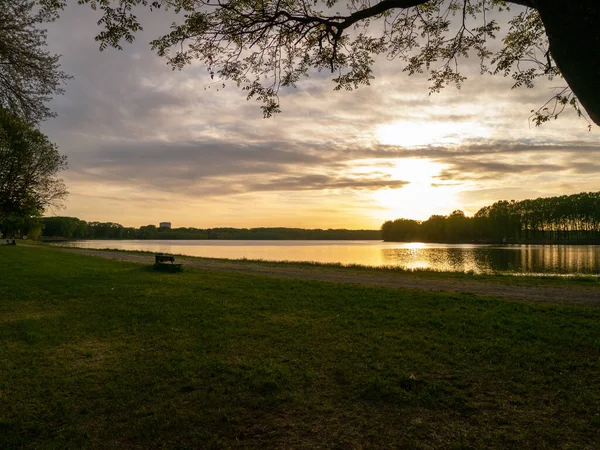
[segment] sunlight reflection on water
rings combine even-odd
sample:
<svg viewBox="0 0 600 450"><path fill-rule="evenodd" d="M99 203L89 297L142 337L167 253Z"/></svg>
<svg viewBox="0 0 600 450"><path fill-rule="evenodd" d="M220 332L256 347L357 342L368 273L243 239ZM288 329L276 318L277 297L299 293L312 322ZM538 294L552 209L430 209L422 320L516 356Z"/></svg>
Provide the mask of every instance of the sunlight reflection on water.
<svg viewBox="0 0 600 450"><path fill-rule="evenodd" d="M324 263L358 264L369 266L394 266L409 269L425 269L479 273L502 272L529 274L533 273L556 274L600 274L600 245L504 245L500 246L467 244L431 244L415 242L407 243L390 243L378 241L260 241L222 240L194 241L120 240L90 240L65 243L60 245L84 248L107 248L127 250L140 250L216 258L239 259L260 259L278 261L312 261Z"/></svg>

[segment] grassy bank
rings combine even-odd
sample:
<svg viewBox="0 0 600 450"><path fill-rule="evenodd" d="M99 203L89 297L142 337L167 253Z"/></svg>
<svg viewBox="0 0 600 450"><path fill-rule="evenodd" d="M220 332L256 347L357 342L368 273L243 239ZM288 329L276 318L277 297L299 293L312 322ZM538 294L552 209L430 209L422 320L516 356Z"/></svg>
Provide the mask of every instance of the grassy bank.
<svg viewBox="0 0 600 450"><path fill-rule="evenodd" d="M190 269L176 274L156 272L139 265L71 254L50 249L0 246L0 448L241 447L280 447L537 448L597 448L600 443L600 308L526 304L462 295L435 294L329 283L279 279Z"/></svg>
<svg viewBox="0 0 600 450"><path fill-rule="evenodd" d="M234 265L252 265L259 264L263 267L308 269L317 271L338 269L348 272L355 269L362 274L386 276L408 276L415 279L429 280L478 281L482 282L516 286L575 287L582 287L590 289L599 289L600 297L600 276L596 275L575 274L571 275L543 274L526 274L528 275L506 273L480 274L472 272L449 272L426 268L406 269L399 266L368 266L356 264L329 263L293 261L275 261L256 259L230 259L189 256L175 253L174 255L185 260L212 261ZM139 250L124 250L106 247L102 249L86 248L85 252L103 252L107 251L128 254L147 256L149 263L153 260L155 252ZM39 244L49 248L60 248L53 245ZM77 250L77 246L72 249Z"/></svg>

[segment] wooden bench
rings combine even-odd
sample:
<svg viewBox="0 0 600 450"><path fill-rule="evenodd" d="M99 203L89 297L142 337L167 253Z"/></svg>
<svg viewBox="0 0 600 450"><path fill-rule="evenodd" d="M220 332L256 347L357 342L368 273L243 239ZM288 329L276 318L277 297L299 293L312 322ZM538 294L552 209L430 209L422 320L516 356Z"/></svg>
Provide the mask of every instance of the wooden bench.
<svg viewBox="0 0 600 450"><path fill-rule="evenodd" d="M177 264L176 265L174 256L170 255L166 255L162 253L156 253L155 256L155 267L179 268L181 268L182 264ZM166 264L169 263L171 264Z"/></svg>

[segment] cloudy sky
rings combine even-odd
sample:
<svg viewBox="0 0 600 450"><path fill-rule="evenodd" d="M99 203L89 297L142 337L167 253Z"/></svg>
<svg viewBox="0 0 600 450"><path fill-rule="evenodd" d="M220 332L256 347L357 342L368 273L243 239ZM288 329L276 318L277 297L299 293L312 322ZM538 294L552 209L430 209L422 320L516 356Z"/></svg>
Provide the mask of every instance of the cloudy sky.
<svg viewBox="0 0 600 450"><path fill-rule="evenodd" d="M333 83L322 75L301 81L297 89L280 94L283 114L264 120L258 103L246 101L244 93L232 85L220 90L199 64L175 73L150 50L148 42L166 30L173 19L162 14L140 14L146 30L122 51L110 50L99 52L95 40L97 15L87 7L73 6L51 27L48 40L52 51L62 54L62 68L74 77L66 87L65 95L55 99L51 106L59 115L43 125L43 129L69 159L69 170L63 174L71 192L64 211L53 212L92 221L114 221L130 227L169 221L175 226L214 227L224 226L243 227L278 226L316 228L379 228L383 221L400 217L420 219L461 209L469 216L485 205L501 199L520 199L567 194L600 189L600 128L587 129L587 123L570 111L555 122L539 127L529 125L529 111L542 105L562 80L540 83L535 90L511 90L511 79L479 75L476 60L462 66L469 79L461 90L450 88L429 97L427 77L407 77L398 61L379 60L375 67L375 82L354 92L333 92Z"/></svg>

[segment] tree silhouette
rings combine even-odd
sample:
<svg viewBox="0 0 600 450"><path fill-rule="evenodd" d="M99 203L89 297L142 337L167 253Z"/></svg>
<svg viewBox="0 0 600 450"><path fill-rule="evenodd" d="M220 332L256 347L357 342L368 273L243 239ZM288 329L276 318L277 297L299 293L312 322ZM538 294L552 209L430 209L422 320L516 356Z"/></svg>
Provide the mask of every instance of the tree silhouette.
<svg viewBox="0 0 600 450"><path fill-rule="evenodd" d="M79 0L103 11L99 24L102 28L97 37L101 49L111 46L119 49L123 40L131 42L141 27L133 7L172 8L183 16L183 21L172 25L171 31L152 42L152 47L177 70L198 59L205 64L211 76L223 81L232 81L262 103L264 115L269 116L280 111L278 92L281 87L292 86L315 70L330 70L336 89L351 90L372 80L375 55L383 55L400 60L402 70L409 74L429 72L432 93L450 84L460 85L465 79L458 63L472 54L479 58L482 71L510 76L514 79L514 86L532 87L538 77L563 76L569 85L556 93L549 103L533 113L533 120L537 125L557 117L569 103L581 114L578 99L593 121L600 125L600 91L597 87L600 76L600 9L596 0L384 0L374 3L367 0L194 0ZM495 14L512 6L521 6L514 14L500 50L493 52L487 46L500 30ZM38 0L44 7L55 10L66 5L67 0Z"/></svg>
<svg viewBox="0 0 600 450"><path fill-rule="evenodd" d="M33 0L0 0L0 106L25 119L32 123L37 123L54 115L45 104L53 95L62 93L62 83L70 77L59 70L59 56L50 54L46 49L46 31L41 27L43 23L54 18L53 8L39 8Z"/></svg>
<svg viewBox="0 0 600 450"><path fill-rule="evenodd" d="M26 120L16 117L0 107L0 223L17 218L36 216L40 215L47 207L58 206L68 193L63 180L57 177L58 173L66 168L66 157L59 154L57 147L42 133L29 124Z"/></svg>
<svg viewBox="0 0 600 450"><path fill-rule="evenodd" d="M502 200L482 208L471 218L466 217L462 211L455 211L449 216L434 215L422 223L405 219L400 219L385 222L381 227L383 239L391 241L409 241L420 240L434 242L500 242L504 240L528 242L528 241L549 242L566 241L589 242L600 242L600 192L584 192L577 194L555 197L510 201ZM406 233L407 223L411 223L410 234Z"/></svg>

